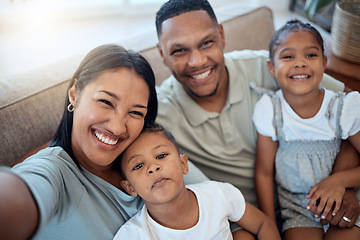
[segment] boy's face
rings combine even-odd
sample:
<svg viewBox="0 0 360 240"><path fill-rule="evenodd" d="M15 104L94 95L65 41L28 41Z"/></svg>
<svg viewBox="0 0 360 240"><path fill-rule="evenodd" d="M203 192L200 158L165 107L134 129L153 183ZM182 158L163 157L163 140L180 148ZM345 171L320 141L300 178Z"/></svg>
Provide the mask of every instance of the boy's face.
<svg viewBox="0 0 360 240"><path fill-rule="evenodd" d="M319 82L321 82L326 65L326 57L323 57L321 47L312 34L306 31L301 31L297 32L290 32L284 37L274 51L274 64L268 61L268 67L270 72L277 80L285 94L300 95L308 93L315 89L318 89Z"/></svg>
<svg viewBox="0 0 360 240"><path fill-rule="evenodd" d="M166 20L162 24L162 32L159 39L158 49L165 65L169 68L173 75L184 87L189 94L193 97L205 97L214 95L218 87L221 83L226 82L227 74L225 67L225 62L223 52L225 42L223 30L221 24L220 26L211 19L207 12L203 10L193 11L184 13Z"/></svg>
<svg viewBox="0 0 360 240"><path fill-rule="evenodd" d="M123 171L127 180L122 182L122 186L130 195L135 196L139 195L143 199L146 204L160 204L171 201L173 199L182 191L186 189L183 180L183 174L187 174L188 170L187 159L185 155L180 156L179 152L173 143L161 132L145 132L140 135L127 149L124 153L121 163Z"/></svg>

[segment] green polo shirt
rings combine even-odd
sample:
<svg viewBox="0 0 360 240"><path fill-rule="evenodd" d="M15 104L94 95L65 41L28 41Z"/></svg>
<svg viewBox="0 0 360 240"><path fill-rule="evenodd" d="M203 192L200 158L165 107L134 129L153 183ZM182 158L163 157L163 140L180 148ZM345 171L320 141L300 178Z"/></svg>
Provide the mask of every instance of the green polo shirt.
<svg viewBox="0 0 360 240"><path fill-rule="evenodd" d="M190 160L212 180L228 182L239 188L248 202L257 205L254 186L254 170L256 147L256 130L252 121L254 107L261 95L250 88L251 81L258 87L274 90L279 88L277 82L268 71L267 67L268 51L263 50L257 51L247 50L225 53L225 64L229 74L229 86L228 99L221 113L209 112L200 107L186 92L180 83L172 76L163 82L157 90L159 103L158 117L156 121L172 132L178 142L181 152L187 154ZM343 91L343 84L326 75L323 80L323 86L336 91ZM188 178L193 177L190 173ZM190 178L187 182L192 182Z"/></svg>

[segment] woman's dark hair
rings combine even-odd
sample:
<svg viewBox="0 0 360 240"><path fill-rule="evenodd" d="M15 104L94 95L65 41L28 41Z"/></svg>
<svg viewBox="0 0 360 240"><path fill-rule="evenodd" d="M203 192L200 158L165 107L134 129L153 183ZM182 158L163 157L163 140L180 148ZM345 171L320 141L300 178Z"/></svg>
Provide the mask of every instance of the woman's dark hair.
<svg viewBox="0 0 360 240"><path fill-rule="evenodd" d="M207 0L169 0L168 2L164 3L156 14L156 18L155 23L158 37L159 36L160 36L162 32L162 23L166 20L187 12L194 11L203 10L207 12L212 20L216 23L218 23L217 19L212 7L211 6Z"/></svg>
<svg viewBox="0 0 360 240"><path fill-rule="evenodd" d="M157 113L158 104L155 87L155 76L149 63L138 53L131 50L127 50L120 46L115 44L108 44L97 47L89 52L82 61L73 76L70 82L67 93L65 103L63 115L59 126L50 146L61 146L75 161L71 146L71 136L73 121L73 113L67 110L67 106L70 104L68 92L75 82L75 86L77 91L81 92L86 85L96 79L102 72L119 68L127 68L134 71L145 80L149 88L148 110L144 121L144 125L152 124L155 120Z"/></svg>
<svg viewBox="0 0 360 240"><path fill-rule="evenodd" d="M323 57L324 55L324 46L323 39L321 35L317 29L308 23L304 23L299 20L295 19L296 20L291 20L289 21L282 27L275 32L272 37L269 44L269 57L271 62L274 63L273 61L274 56L274 52L277 46L280 44L283 37L287 35L288 33L293 32L306 31L313 35L316 40L321 47Z"/></svg>

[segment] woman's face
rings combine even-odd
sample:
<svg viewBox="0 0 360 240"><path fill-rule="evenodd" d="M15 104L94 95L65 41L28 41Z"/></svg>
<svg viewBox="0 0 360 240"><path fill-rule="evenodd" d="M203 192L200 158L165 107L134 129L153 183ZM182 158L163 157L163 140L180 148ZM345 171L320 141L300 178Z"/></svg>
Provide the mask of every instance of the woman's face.
<svg viewBox="0 0 360 240"><path fill-rule="evenodd" d="M149 96L149 89L144 79L139 76L132 70L125 68L120 68L113 70L108 70L103 72L93 81L87 84L81 92L77 91L74 86L70 88L69 93L70 102L74 105L73 120L73 126L71 138L73 152L79 164L93 173L108 166L132 143L142 130L144 123L144 119L147 113L147 107Z"/></svg>

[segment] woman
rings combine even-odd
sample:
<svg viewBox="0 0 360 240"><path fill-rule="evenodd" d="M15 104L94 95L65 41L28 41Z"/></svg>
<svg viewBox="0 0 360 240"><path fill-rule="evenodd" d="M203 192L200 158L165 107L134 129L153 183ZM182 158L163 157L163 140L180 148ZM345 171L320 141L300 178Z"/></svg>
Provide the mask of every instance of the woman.
<svg viewBox="0 0 360 240"><path fill-rule="evenodd" d="M5 239L28 239L33 237L40 239L112 239L119 227L142 207L141 199L128 196L121 189L120 182L123 178L118 167L118 157L139 134L145 124L154 122L157 112L157 101L155 89L155 78L149 63L139 54L116 45L103 45L92 50L83 60L73 76L68 90L64 112L60 125L51 146L26 159L23 163L17 165L12 169L1 167L0 178L0 236Z"/></svg>

